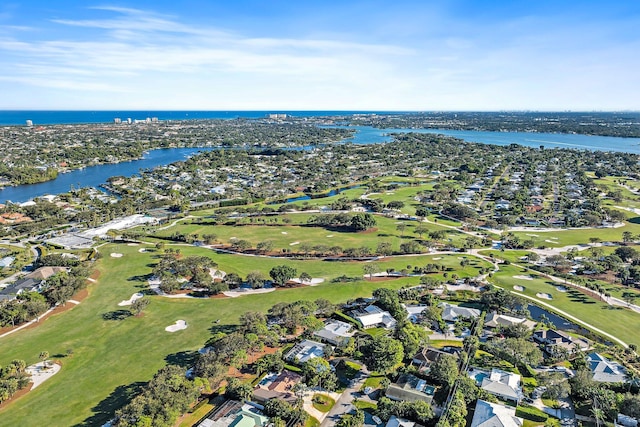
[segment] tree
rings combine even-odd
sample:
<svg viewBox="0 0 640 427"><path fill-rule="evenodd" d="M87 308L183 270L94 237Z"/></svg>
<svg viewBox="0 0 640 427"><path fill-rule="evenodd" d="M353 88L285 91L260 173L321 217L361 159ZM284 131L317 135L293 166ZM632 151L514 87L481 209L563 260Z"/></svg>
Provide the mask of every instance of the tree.
<svg viewBox="0 0 640 427"><path fill-rule="evenodd" d="M633 234L629 231L624 231L622 234L622 239L625 244L627 244L633 241Z"/></svg>
<svg viewBox="0 0 640 427"><path fill-rule="evenodd" d="M401 322L396 329L396 338L403 344L405 359L410 359L422 348L429 342L427 331L423 327L415 325L409 321Z"/></svg>
<svg viewBox="0 0 640 427"><path fill-rule="evenodd" d="M365 263L363 266L363 271L365 275L368 275L370 280L372 279L373 274L379 272L379 267L376 263L370 262L372 263Z"/></svg>
<svg viewBox="0 0 640 427"><path fill-rule="evenodd" d="M447 354L441 354L431 366L429 373L429 376L439 383L448 388L450 388L458 377L458 360L455 356Z"/></svg>
<svg viewBox="0 0 640 427"><path fill-rule="evenodd" d="M561 373L543 373L538 376L539 385L543 385L547 388L543 396L546 398L556 400L561 398L565 398L570 394L571 390L569 383Z"/></svg>
<svg viewBox="0 0 640 427"><path fill-rule="evenodd" d="M231 399L242 401L249 400L253 393L253 388L250 384L233 377L229 377L227 380L227 385L225 391L225 396Z"/></svg>
<svg viewBox="0 0 640 427"><path fill-rule="evenodd" d="M357 231L363 231L375 227L376 223L376 220L374 216L368 213L363 213L365 214L360 213L355 215L351 219L350 224L351 228Z"/></svg>
<svg viewBox="0 0 640 427"><path fill-rule="evenodd" d="M234 273L228 273L230 274L226 274L222 280L228 287L230 289L235 289L239 287L242 283L242 279L238 274Z"/></svg>
<svg viewBox="0 0 640 427"><path fill-rule="evenodd" d="M262 241L257 244L256 246L256 250L262 253L266 253L271 251L273 248L274 244L272 240L265 240L267 241Z"/></svg>
<svg viewBox="0 0 640 427"><path fill-rule="evenodd" d="M632 260L638 258L638 251L635 249L631 247L626 246L622 246L615 249L614 254L621 258L623 261L627 262Z"/></svg>
<svg viewBox="0 0 640 427"><path fill-rule="evenodd" d="M404 321L407 316L407 311L402 305L397 291L385 288L378 288L373 293L373 297L377 299L377 304L382 308L387 311L398 321Z"/></svg>
<svg viewBox="0 0 640 427"><path fill-rule="evenodd" d="M46 367L48 365L48 361L47 360L49 357L49 352L47 351L41 351L39 355L39 359L44 363L42 364Z"/></svg>
<svg viewBox="0 0 640 427"><path fill-rule="evenodd" d="M337 386L338 381L336 376L328 362L323 357L315 357L304 363L302 371L305 378L305 383L311 386L317 386L329 390L335 390Z"/></svg>
<svg viewBox="0 0 640 427"><path fill-rule="evenodd" d="M312 279L312 277L306 272L302 272L299 277L300 282L303 283L311 283Z"/></svg>
<svg viewBox="0 0 640 427"><path fill-rule="evenodd" d="M425 234L429 232L429 228L427 226L423 225L419 225L415 228L414 233L418 234L421 239L424 233Z"/></svg>
<svg viewBox="0 0 640 427"><path fill-rule="evenodd" d="M269 273L270 276L276 285L281 286L285 284L290 280L295 277L296 277L297 271L295 268L285 265L280 265L272 268Z"/></svg>
<svg viewBox="0 0 640 427"><path fill-rule="evenodd" d="M131 304L132 311L133 310L135 315L137 316L141 314L144 309L149 305L150 301L149 299L145 298L141 298L136 300Z"/></svg>
<svg viewBox="0 0 640 427"><path fill-rule="evenodd" d="M387 256L392 255L393 252L391 243L382 241L384 242L379 242L376 249L376 253L380 255Z"/></svg>
<svg viewBox="0 0 640 427"><path fill-rule="evenodd" d="M401 232L401 237L404 237L404 232L406 229L407 225L403 223L401 223L396 226L396 229Z"/></svg>
<svg viewBox="0 0 640 427"><path fill-rule="evenodd" d="M383 336L378 336L373 339L367 347L365 352L365 360L369 369L386 374L392 372L398 364L402 362L404 354L404 349L401 342L389 337Z"/></svg>
<svg viewBox="0 0 640 427"><path fill-rule="evenodd" d="M263 287L266 280L262 272L258 271L252 271L247 275L246 280L249 285L254 289L261 288Z"/></svg>
<svg viewBox="0 0 640 427"><path fill-rule="evenodd" d="M338 427L360 427L364 425L365 417L364 412L357 408L355 414L344 414L338 421L335 425Z"/></svg>

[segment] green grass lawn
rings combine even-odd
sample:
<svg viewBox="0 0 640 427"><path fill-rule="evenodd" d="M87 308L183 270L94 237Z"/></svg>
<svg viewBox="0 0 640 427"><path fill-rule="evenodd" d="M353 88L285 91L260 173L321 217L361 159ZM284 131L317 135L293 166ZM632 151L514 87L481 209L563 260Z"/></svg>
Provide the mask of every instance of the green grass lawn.
<svg viewBox="0 0 640 427"><path fill-rule="evenodd" d="M305 423L305 427L317 427L321 424L320 423L316 418L310 416L306 419Z"/></svg>
<svg viewBox="0 0 640 427"><path fill-rule="evenodd" d="M207 234L215 234L219 243L228 244L237 239L241 239L249 241L254 249L259 242L268 241L273 242L273 250L279 252L285 249L295 253L300 253L304 245L340 246L344 249L367 246L374 252L379 242L390 242L394 251L399 252L401 243L420 237L414 231L419 222L413 221L401 221L381 216L376 216L377 225L374 230L365 232L357 232L337 230L331 230L320 227L313 227L304 225L313 214L301 213L280 216L278 225L212 225L192 223L185 221L174 226L157 232L154 236L161 237L168 237L175 233L194 234L201 236ZM450 241L454 243L462 241L467 236L462 233L434 224L421 223L428 231L442 230L446 231L447 236L443 243ZM400 223L405 225L405 231L398 230L397 227ZM291 219L291 224L282 223L283 218Z"/></svg>
<svg viewBox="0 0 640 427"><path fill-rule="evenodd" d="M363 390L368 387L370 387L374 389L379 388L381 387L381 383L383 379L387 377L386 376L382 374L374 372L372 372L366 379L363 384L361 390Z"/></svg>
<svg viewBox="0 0 640 427"><path fill-rule="evenodd" d="M517 285L526 287L524 291L518 292L533 298L536 301L549 304L617 337L628 343L638 343L637 332L640 327L640 314L624 308L611 306L571 289L566 292L560 292L557 288L558 284L541 277L530 280L517 279L512 276L525 275L534 275L529 271L524 272L520 269L513 266L501 266L500 272L496 273L493 278L494 283L510 291ZM543 293L550 294L553 299L549 300L537 297L536 293Z"/></svg>
<svg viewBox="0 0 640 427"><path fill-rule="evenodd" d="M313 395L312 399L313 407L318 410L324 413L329 412L335 404L335 400L328 396L318 393Z"/></svg>

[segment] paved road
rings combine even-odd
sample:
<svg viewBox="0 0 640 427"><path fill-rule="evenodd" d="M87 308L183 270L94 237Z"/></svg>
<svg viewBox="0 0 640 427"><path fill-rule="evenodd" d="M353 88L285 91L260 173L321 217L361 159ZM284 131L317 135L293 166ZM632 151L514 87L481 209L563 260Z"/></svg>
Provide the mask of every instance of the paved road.
<svg viewBox="0 0 640 427"><path fill-rule="evenodd" d="M334 427L336 423L341 417L341 416L354 410L355 408L352 403L355 398L360 398L361 394L359 391L368 375L361 372L352 382L350 386L346 389L320 425L320 427Z"/></svg>

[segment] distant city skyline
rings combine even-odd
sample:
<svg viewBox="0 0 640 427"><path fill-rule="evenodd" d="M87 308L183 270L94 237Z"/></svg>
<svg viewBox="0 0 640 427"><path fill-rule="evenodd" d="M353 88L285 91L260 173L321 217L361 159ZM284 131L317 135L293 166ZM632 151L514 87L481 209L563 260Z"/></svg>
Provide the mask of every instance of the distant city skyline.
<svg viewBox="0 0 640 427"><path fill-rule="evenodd" d="M549 1L527 2L455 0L423 1L333 1L313 2L255 1L209 2L202 0L185 0L178 3L164 0L108 3L63 0L54 2L20 0L0 5L0 109L121 110L373 110L385 111L462 110L494 111L501 110L575 111L640 110L640 1Z"/></svg>

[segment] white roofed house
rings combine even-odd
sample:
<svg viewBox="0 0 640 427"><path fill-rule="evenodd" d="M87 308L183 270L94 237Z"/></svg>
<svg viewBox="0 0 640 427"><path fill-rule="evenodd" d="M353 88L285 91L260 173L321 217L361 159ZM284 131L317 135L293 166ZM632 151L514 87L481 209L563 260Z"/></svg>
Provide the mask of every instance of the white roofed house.
<svg viewBox="0 0 640 427"><path fill-rule="evenodd" d="M442 318L447 322L454 322L461 318L478 318L482 312L480 310L471 308L458 306L446 303L441 303L440 305L443 309Z"/></svg>
<svg viewBox="0 0 640 427"><path fill-rule="evenodd" d="M285 360L291 361L293 362L304 363L314 358L324 356L324 350L326 345L315 341L309 340L304 340L294 346L285 356Z"/></svg>
<svg viewBox="0 0 640 427"><path fill-rule="evenodd" d="M536 326L537 322L525 318L521 318L500 314L494 311L495 312L488 313L485 319L484 326L492 328L511 326L518 324L521 324L525 326L529 329L532 329Z"/></svg>
<svg viewBox="0 0 640 427"><path fill-rule="evenodd" d="M501 370L494 367L490 372L473 368L469 368L468 375L475 380L477 385L482 389L504 400L519 403L523 396L521 385L521 376L517 374Z"/></svg>
<svg viewBox="0 0 640 427"><path fill-rule="evenodd" d="M493 403L478 399L470 427L522 427L524 420L515 416L516 408L514 407L510 407L497 403Z"/></svg>
<svg viewBox="0 0 640 427"><path fill-rule="evenodd" d="M335 320L331 320L326 323L324 327L318 331L314 332L313 335L336 346L341 346L351 337L355 334L355 332L351 324L344 322Z"/></svg>
<svg viewBox="0 0 640 427"><path fill-rule="evenodd" d="M587 357L587 362L593 375L593 380L597 382L616 383L622 383L627 381L626 369L621 365L619 363L610 361L600 354L594 352L589 354Z"/></svg>
<svg viewBox="0 0 640 427"><path fill-rule="evenodd" d="M394 328L397 322L390 313L374 305L370 305L361 310L352 311L352 316L361 323L362 327L366 329L370 328L379 327L390 329Z"/></svg>

